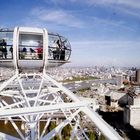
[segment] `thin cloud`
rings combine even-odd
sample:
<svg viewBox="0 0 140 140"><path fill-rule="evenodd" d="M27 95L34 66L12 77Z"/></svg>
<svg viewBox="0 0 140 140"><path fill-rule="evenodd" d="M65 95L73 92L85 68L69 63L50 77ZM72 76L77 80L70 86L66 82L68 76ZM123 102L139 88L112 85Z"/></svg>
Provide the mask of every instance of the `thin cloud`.
<svg viewBox="0 0 140 140"><path fill-rule="evenodd" d="M118 11L130 16L137 18L140 18L140 12L135 11L137 10L132 10L120 7L117 7L117 9Z"/></svg>
<svg viewBox="0 0 140 140"><path fill-rule="evenodd" d="M4 28L4 26L2 25L0 25L0 29Z"/></svg>
<svg viewBox="0 0 140 140"><path fill-rule="evenodd" d="M107 5L122 6L133 8L136 9L134 8L140 9L140 3L139 5L140 1L138 0L99 0L101 1L93 0L87 0L86 3L91 4L98 4Z"/></svg>
<svg viewBox="0 0 140 140"><path fill-rule="evenodd" d="M89 49L94 49L98 47L99 48L110 48L108 49L112 48L116 48L120 49L124 48L128 49L129 48L140 48L140 42L136 41L138 42L134 41L75 41L71 42L72 46L75 46L75 49L87 49L91 48Z"/></svg>
<svg viewBox="0 0 140 140"><path fill-rule="evenodd" d="M115 8L117 12L118 11L122 13L126 14L130 16L134 16L135 17L140 18L140 10L139 12L140 8L140 1L138 0L99 0L101 1L93 0L87 0L85 3L92 6L93 5L100 5L113 8L114 10Z"/></svg>
<svg viewBox="0 0 140 140"><path fill-rule="evenodd" d="M79 3L84 4L82 3L86 4L91 5L97 4L106 5L123 6L132 8L136 9L134 8L140 9L140 3L139 5L140 1L138 0L87 0L83 1L79 0L66 0L68 1L64 0L50 0L50 2L52 2L54 4L60 4L73 3L77 3L75 2ZM48 0L43 0L47 3L48 3Z"/></svg>
<svg viewBox="0 0 140 140"><path fill-rule="evenodd" d="M49 0L45 0L43 1L47 4L53 3L52 4L57 5L60 4L58 5L62 5L66 3L66 1L64 0L51 0L47 1Z"/></svg>
<svg viewBox="0 0 140 140"><path fill-rule="evenodd" d="M124 22L124 21L119 20L117 21L109 19L105 19L96 17L91 17L91 18L93 21L94 22L97 24L100 24L112 26L122 26L123 28L124 24L123 26ZM125 26L124 28L126 28Z"/></svg>
<svg viewBox="0 0 140 140"><path fill-rule="evenodd" d="M111 65L120 66L138 66L140 63L138 60L139 56L138 52L140 48L140 44L137 40L137 42L133 41L96 41L91 40L87 41L79 41L71 42L72 48L73 51L71 52L73 53L72 62L76 60L79 64L96 65L104 65L113 66ZM78 61L77 59L78 57ZM133 55L134 54L136 55Z"/></svg>
<svg viewBox="0 0 140 140"><path fill-rule="evenodd" d="M68 1L62 0L51 0L52 3L56 5L59 4L64 5L69 2L70 3L74 3L85 4L90 6L95 5L100 5L108 7L111 7L115 9L121 10L121 12L125 12L123 13L128 14L132 16L139 17L140 17L140 14L137 14L140 12L137 10L140 10L140 1L138 0L88 0L84 1L78 0L66 0ZM47 0L44 1L48 2Z"/></svg>
<svg viewBox="0 0 140 140"><path fill-rule="evenodd" d="M134 17L139 19L140 17L140 1L138 0L88 0L84 1L78 0L66 0L68 1L62 0L50 0L50 2L54 4L55 5L63 5L63 6L67 4L68 3L79 3L79 5L82 4L90 6L100 5L105 7L109 7L113 9L117 12L119 12L119 14L123 15L127 15L131 17ZM115 26L121 25L122 27L132 31L134 31L133 28L129 28L124 25L123 26L123 21L120 21L116 23L115 21L111 21L106 19L106 21L101 19L100 18L101 23L102 21L106 24L109 24ZM77 25L77 23L76 22L76 26L82 27L80 26L79 25L79 20ZM46 0L45 0L46 2L47 3L49 2ZM67 20L66 24L68 22ZM70 18L71 20L71 17ZM65 24L65 21L64 22ZM75 27L75 24L74 25Z"/></svg>
<svg viewBox="0 0 140 140"><path fill-rule="evenodd" d="M31 16L34 16L35 17L43 22L51 22L56 24L63 25L71 27L82 28L83 26L83 22L70 12L69 12L65 10L60 9L58 10L47 10L44 8L34 8L31 12Z"/></svg>

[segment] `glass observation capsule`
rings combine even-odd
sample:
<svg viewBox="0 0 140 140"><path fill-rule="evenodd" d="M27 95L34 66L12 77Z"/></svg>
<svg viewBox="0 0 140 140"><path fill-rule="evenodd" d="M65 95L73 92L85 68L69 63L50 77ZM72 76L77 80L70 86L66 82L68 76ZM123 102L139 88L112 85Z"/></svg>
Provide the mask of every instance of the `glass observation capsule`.
<svg viewBox="0 0 140 140"><path fill-rule="evenodd" d="M28 70L34 69L39 70L45 67L54 67L59 66L68 62L71 54L71 46L68 40L64 37L58 34L53 33L49 33L46 29L27 27L15 27L14 30L6 29L0 29L0 66L3 67L14 67L22 70L25 69L30 69Z"/></svg>

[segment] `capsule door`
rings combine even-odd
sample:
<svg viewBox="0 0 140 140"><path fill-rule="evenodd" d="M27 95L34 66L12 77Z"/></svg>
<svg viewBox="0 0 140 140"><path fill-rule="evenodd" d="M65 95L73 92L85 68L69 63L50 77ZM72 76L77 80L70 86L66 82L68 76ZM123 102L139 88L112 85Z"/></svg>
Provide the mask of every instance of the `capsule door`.
<svg viewBox="0 0 140 140"><path fill-rule="evenodd" d="M46 43L47 36L47 32L45 32L45 30L37 28L32 28L22 27L18 27L16 33L17 31L17 37L15 37L16 41L16 58L17 64L16 64L18 69L25 70L31 70L35 71L36 70L40 70L44 68L46 56L45 52L47 52L45 47L47 46Z"/></svg>

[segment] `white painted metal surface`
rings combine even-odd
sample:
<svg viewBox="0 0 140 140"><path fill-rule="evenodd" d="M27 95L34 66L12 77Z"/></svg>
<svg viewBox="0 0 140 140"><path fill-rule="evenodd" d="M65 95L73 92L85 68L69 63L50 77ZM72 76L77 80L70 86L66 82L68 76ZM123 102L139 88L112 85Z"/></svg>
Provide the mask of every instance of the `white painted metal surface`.
<svg viewBox="0 0 140 140"><path fill-rule="evenodd" d="M81 102L73 93L51 78L51 77L46 74L44 69L44 73L32 74L18 74L18 73L6 82L1 85L0 90L0 95L6 99L1 98L0 107L1 105L0 112L0 118L4 118L9 120L19 135L21 139L29 139L33 140L37 138L40 139L50 139L58 134L61 135L62 128L69 124L72 128L72 138L80 139L82 135L83 139L88 139L82 127L80 127L80 122L78 118L80 111L86 114L96 126L107 139L114 140L121 140L122 138L114 131L112 127L111 127L96 113L89 107L90 103L85 102ZM51 122L52 118L58 120L56 119L64 118L62 122L58 122L58 126L52 130L52 131L45 135L45 131L47 128L49 123ZM18 117L24 123L26 130L25 128L24 136L21 131L17 126L13 117ZM43 130L41 135L39 135L38 125L42 120L46 121L46 124ZM8 84L16 84L18 88L12 89L12 92L7 92L10 90L5 88L8 87ZM65 102L63 98L65 95L73 102ZM74 126L70 121L75 120ZM81 131L80 135L77 135L80 133L77 131ZM47 82L47 87L46 85Z"/></svg>
<svg viewBox="0 0 140 140"><path fill-rule="evenodd" d="M90 103L80 102L77 102L73 103L60 103L53 105L47 105L35 107L26 107L22 108L10 109L11 110L7 109L0 109L0 116L1 118L6 117L4 118L9 117L24 116L38 114L42 113L46 113L46 112L48 113L56 111L59 111L61 109L75 109L80 108L86 106L90 105L88 104Z"/></svg>
<svg viewBox="0 0 140 140"><path fill-rule="evenodd" d="M61 132L64 127L69 124L71 128L71 133L70 140L74 139L81 140L89 140L89 139L85 132L83 127L80 125L81 117L81 113L86 115L90 120L101 132L107 139L114 140L122 140L121 136L110 126L95 112L90 107L90 103L84 102L79 100L79 98L66 88L46 74L46 67L48 64L48 51L47 47L43 48L44 50L43 59L37 62L39 63L34 63L34 60L31 59L33 67L26 61L26 67L24 61L25 60L19 60L19 56L16 49L18 49L17 45L19 44L19 33L36 34L40 34L44 37L43 40L43 46L48 45L48 39L46 39L48 34L46 29L24 28L20 28L16 27L14 31L14 41L13 45L14 49L13 51L14 55L14 59L15 75L8 80L1 84L0 89L0 120L8 120L18 134L20 139L25 140L48 140L52 138L57 135L59 135L59 138L62 139ZM53 120L57 124L50 132L46 132L49 125ZM26 68L27 70L34 67L38 68L36 69L42 68L41 72L37 71L33 73L29 71L26 72ZM40 126L40 124L45 123L42 132ZM21 122L21 126L19 127L16 122L17 120Z"/></svg>

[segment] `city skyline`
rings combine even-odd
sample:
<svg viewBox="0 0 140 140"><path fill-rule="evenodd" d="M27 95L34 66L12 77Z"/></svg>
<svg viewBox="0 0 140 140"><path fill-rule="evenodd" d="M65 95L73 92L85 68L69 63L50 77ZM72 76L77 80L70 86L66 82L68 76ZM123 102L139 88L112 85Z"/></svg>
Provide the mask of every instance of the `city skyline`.
<svg viewBox="0 0 140 140"><path fill-rule="evenodd" d="M23 0L7 0L3 1L1 0L0 9L1 17L0 28L7 27L12 28L16 26L25 26L44 27L53 32L57 32L66 37L67 37L71 44L72 48L72 55L70 60L72 65L86 66L90 65L121 66L140 66L139 56L140 46L140 4L139 0L117 0L119 1L111 0L102 0L98 1L92 0L83 1L77 0L41 0L29 0L31 1Z"/></svg>

